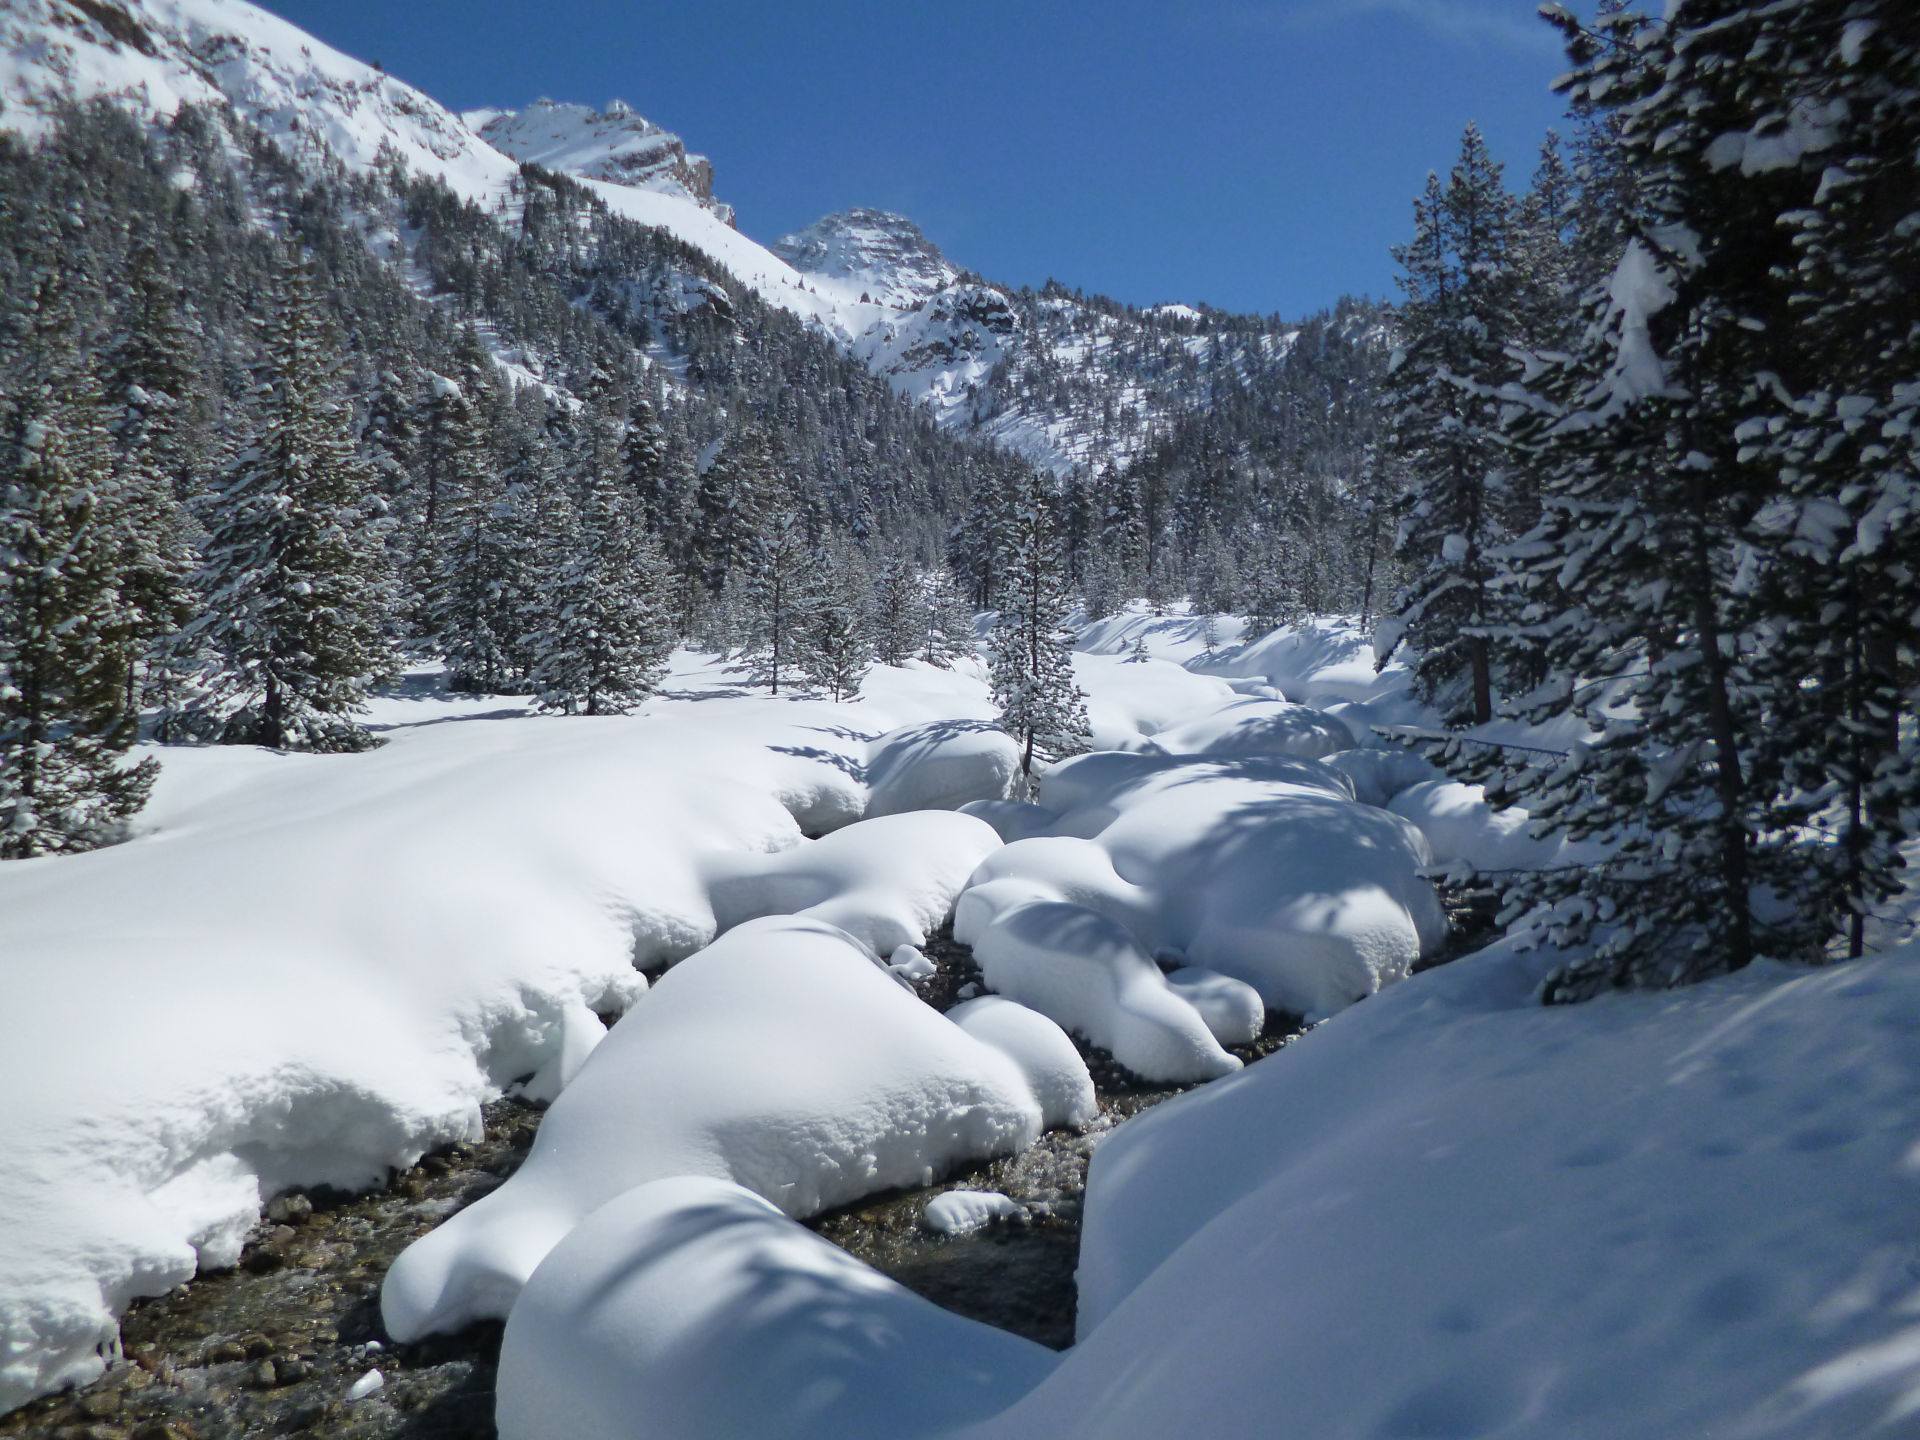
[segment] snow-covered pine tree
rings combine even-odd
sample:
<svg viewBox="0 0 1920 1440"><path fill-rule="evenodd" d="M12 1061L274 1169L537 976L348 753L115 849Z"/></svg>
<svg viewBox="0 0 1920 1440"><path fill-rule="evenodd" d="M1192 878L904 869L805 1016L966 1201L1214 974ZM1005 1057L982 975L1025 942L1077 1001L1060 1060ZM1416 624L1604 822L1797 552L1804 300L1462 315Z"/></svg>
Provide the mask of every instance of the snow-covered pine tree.
<svg viewBox="0 0 1920 1440"><path fill-rule="evenodd" d="M1920 761L1911 732L1902 743L1901 715L1912 712L1912 658L1920 654L1920 573L1911 536L1920 519L1920 288L1914 284L1920 189L1920 27L1906 4L1822 0L1697 29L1687 37L1688 65L1742 123L1713 143L1753 161L1796 258L1773 273L1782 307L1764 315L1775 358L1754 390L1754 412L1741 422L1742 459L1775 472L1780 492L1760 515L1761 542L1771 554L1761 584L1773 627L1758 664L1771 689L1766 739L1782 756L1788 793L1773 820L1818 836L1798 900L1821 923L1827 944L1850 957L1864 953L1869 916L1902 885L1901 847L1920 823ZM1741 61L1766 54L1764 68Z"/></svg>
<svg viewBox="0 0 1920 1440"><path fill-rule="evenodd" d="M924 576L926 628L923 654L929 663L950 668L960 660L977 655L976 616L961 584L948 569L939 565Z"/></svg>
<svg viewBox="0 0 1920 1440"><path fill-rule="evenodd" d="M811 684L825 691L836 702L855 696L874 657L870 611L873 584L861 558L845 541L828 541L816 556L803 619L801 669Z"/></svg>
<svg viewBox="0 0 1920 1440"><path fill-rule="evenodd" d="M436 375L430 377L433 449L438 486L434 523L421 529L423 545L414 570L421 589L418 624L421 636L444 657L452 688L495 694L521 680L515 661L524 619L515 610L523 600L525 555L513 505L498 475L493 440L487 421L489 383L482 371L469 371L463 382Z"/></svg>
<svg viewBox="0 0 1920 1440"><path fill-rule="evenodd" d="M883 560L874 578L871 601L873 656L882 665L899 666L918 656L925 647L929 625L926 586L910 554L901 551Z"/></svg>
<svg viewBox="0 0 1920 1440"><path fill-rule="evenodd" d="M530 500L545 552L536 574L535 627L529 642L532 686L541 705L570 715L624 714L651 694L664 671L676 637L669 616L670 577L660 544L645 528L642 508L627 487L619 455L617 430L601 416L603 434L583 447L571 497L556 487Z"/></svg>
<svg viewBox="0 0 1920 1440"><path fill-rule="evenodd" d="M744 573L743 624L749 683L768 685L771 694L778 695L784 682L790 689L802 670L811 590L810 577L816 554L801 511L789 498L779 497L761 517Z"/></svg>
<svg viewBox="0 0 1920 1440"><path fill-rule="evenodd" d="M1392 252L1402 269L1401 340L1386 382L1393 443L1409 477L1395 548L1407 578L1394 604L1402 637L1416 648L1415 677L1424 695L1452 718L1481 724L1492 717L1495 691L1493 639L1502 626L1494 551L1508 536L1510 486L1497 391L1520 374L1506 347L1520 340L1514 243L1515 204L1477 126L1469 125L1447 183L1430 174L1425 194L1415 204L1415 237Z"/></svg>
<svg viewBox="0 0 1920 1440"><path fill-rule="evenodd" d="M1596 737L1562 758L1503 748L1481 752L1494 803L1523 802L1548 832L1609 842L1610 860L1519 876L1508 892L1508 916L1534 911L1553 940L1588 953L1549 986L1549 998L1577 998L1607 984L1673 984L1739 968L1759 954L1810 954L1831 920L1806 905L1810 842L1795 827L1784 747L1808 743L1800 718L1830 699L1803 669L1782 684L1777 669L1803 638L1809 613L1778 596L1782 477L1756 444L1777 401L1796 245L1781 216L1812 196L1820 178L1783 166L1741 167L1731 145L1780 125L1782 81L1766 29L1796 23L1810 6L1752 7L1729 0L1681 0L1664 24L1611 13L1592 31L1560 12L1577 67L1570 85L1576 105L1612 108L1614 123L1588 132L1614 135L1643 213L1625 217L1628 241L1613 274L1590 294L1581 344L1534 387L1535 421L1522 428L1542 477L1545 517L1524 546L1535 597L1544 596L1547 682L1515 709L1534 724L1583 725Z"/></svg>
<svg viewBox="0 0 1920 1440"><path fill-rule="evenodd" d="M337 388L340 350L314 289L309 258L290 244L275 258L273 312L264 321L265 374L258 393L262 425L253 443L238 455L207 500L208 537L198 584L208 607L197 628L223 660L222 699L232 706L221 734L228 742L335 749L365 748L370 738L348 718L362 707L369 683L392 666L382 627L393 586L366 468L354 449L350 410Z"/></svg>
<svg viewBox="0 0 1920 1440"><path fill-rule="evenodd" d="M101 387L80 355L72 312L56 276L42 274L29 304L11 318L13 361L7 368L0 457L0 859L82 850L106 842L144 804L158 767L151 759L127 767L122 758L137 735L137 721L125 701L140 626L120 593L126 538L112 517L112 463Z"/></svg>
<svg viewBox="0 0 1920 1440"><path fill-rule="evenodd" d="M1084 751L1091 743L1085 696L1074 679L1071 659L1073 638L1062 624L1072 605L1061 581L1062 566L1052 499L1041 471L1030 470L1011 498L1012 503L998 525L1003 541L995 566L998 609L989 638L993 696L1001 710L1000 725L1021 746L1023 774L1031 786L1036 761L1051 761Z"/></svg>
<svg viewBox="0 0 1920 1440"><path fill-rule="evenodd" d="M116 414L111 512L123 545L120 588L132 628L136 657L128 673L127 707L131 713L150 703L161 712L160 731L165 732L173 715L194 697L202 659L180 637L196 606L190 581L197 567L196 530L182 498L200 492L205 445L198 334L180 315L177 294L162 276L154 248L142 246L128 267L129 320L114 350L107 401Z"/></svg>

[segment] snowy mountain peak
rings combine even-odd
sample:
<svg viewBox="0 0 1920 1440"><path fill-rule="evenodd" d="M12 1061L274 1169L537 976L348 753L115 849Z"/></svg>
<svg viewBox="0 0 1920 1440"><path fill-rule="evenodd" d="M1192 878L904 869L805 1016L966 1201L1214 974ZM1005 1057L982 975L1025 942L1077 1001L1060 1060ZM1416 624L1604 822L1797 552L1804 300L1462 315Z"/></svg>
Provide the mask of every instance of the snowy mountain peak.
<svg viewBox="0 0 1920 1440"><path fill-rule="evenodd" d="M712 165L705 156L688 153L681 137L649 121L624 101L615 99L598 113L589 106L556 102L544 97L521 111L489 110L470 112L466 118L484 140L512 158L567 174L691 199L731 224L732 210L712 197Z"/></svg>
<svg viewBox="0 0 1920 1440"><path fill-rule="evenodd" d="M909 218L890 212L860 206L822 219L773 243L771 250L799 271L857 285L873 302L898 309L912 308L962 279L962 274Z"/></svg>

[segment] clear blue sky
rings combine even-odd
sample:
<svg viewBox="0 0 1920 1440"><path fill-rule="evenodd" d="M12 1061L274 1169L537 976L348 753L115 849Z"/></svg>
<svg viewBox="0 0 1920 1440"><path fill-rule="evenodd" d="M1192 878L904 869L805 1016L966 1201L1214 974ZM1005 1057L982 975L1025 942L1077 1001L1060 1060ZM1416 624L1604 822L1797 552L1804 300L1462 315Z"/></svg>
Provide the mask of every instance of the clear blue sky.
<svg viewBox="0 0 1920 1440"><path fill-rule="evenodd" d="M1566 60L1531 0L1121 0L773 4L760 0L267 0L268 8L459 109L520 105L542 95L596 105L618 96L713 159L717 194L737 207L739 228L763 243L831 211L863 203L908 214L957 261L1005 284L1063 282L1139 304L1182 299L1298 317L1349 293L1392 294L1390 246L1404 237L1426 171L1449 165L1465 122L1478 120L1515 183L1529 175L1540 138L1564 108L1547 87Z"/></svg>

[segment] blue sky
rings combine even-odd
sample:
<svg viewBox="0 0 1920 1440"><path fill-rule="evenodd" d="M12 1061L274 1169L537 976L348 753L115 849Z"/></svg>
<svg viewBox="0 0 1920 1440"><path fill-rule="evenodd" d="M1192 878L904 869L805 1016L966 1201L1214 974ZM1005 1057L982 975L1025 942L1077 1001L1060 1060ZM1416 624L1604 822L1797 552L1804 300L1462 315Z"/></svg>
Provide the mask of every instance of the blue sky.
<svg viewBox="0 0 1920 1440"><path fill-rule="evenodd" d="M832 211L863 203L908 214L957 261L1003 283L1038 285L1049 277L1139 304L1181 299L1298 317L1349 293L1391 294L1394 270L1386 249L1404 237L1426 171L1449 165L1465 122L1477 119L1516 183L1530 174L1540 138L1564 108L1548 87L1565 60L1532 0L1120 0L937 5L906 0L782 5L756 0L409 0L268 0L269 7L341 49L384 66L455 109L520 105L542 95L598 105L618 96L713 159L717 194L735 206L742 231L764 242Z"/></svg>

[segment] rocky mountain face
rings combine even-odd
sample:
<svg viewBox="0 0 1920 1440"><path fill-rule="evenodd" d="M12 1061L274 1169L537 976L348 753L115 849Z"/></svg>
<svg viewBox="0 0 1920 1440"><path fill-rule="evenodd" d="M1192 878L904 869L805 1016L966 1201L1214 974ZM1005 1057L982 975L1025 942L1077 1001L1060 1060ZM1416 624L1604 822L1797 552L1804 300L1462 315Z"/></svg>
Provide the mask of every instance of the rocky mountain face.
<svg viewBox="0 0 1920 1440"><path fill-rule="evenodd" d="M481 110L458 117L421 92L242 0L6 0L0 7L0 128L42 134L59 104L103 96L142 114L168 114L188 103L224 104L302 163L333 161L364 171L396 159L514 224L521 222L522 161L579 179L618 215L665 231L722 267L740 286L830 338L903 395L928 406L943 429L1007 446L1061 474L1128 464L1229 392L1257 391L1287 358L1295 331L1274 317L1237 316L1178 304L1135 309L1052 284L1039 291L993 284L950 260L906 217L864 207L829 216L764 247L732 227L733 210L715 197L711 162L619 101L602 111L544 99L519 110ZM645 288L707 297L719 289L710 277L648 277Z"/></svg>
<svg viewBox="0 0 1920 1440"><path fill-rule="evenodd" d="M824 218L773 243L770 249L800 272L859 285L863 298L891 308L909 308L959 282L963 275L908 217L862 207Z"/></svg>
<svg viewBox="0 0 1920 1440"><path fill-rule="evenodd" d="M487 144L516 160L574 176L689 198L731 225L733 208L713 199L713 168L706 156L688 153L680 137L646 120L623 101L613 100L604 112L542 98L522 111L484 110L465 113L462 118Z"/></svg>

